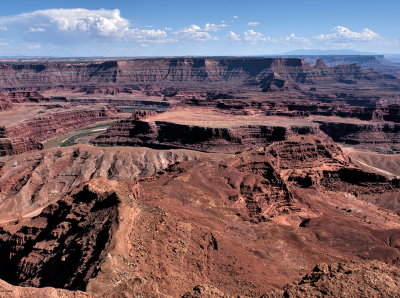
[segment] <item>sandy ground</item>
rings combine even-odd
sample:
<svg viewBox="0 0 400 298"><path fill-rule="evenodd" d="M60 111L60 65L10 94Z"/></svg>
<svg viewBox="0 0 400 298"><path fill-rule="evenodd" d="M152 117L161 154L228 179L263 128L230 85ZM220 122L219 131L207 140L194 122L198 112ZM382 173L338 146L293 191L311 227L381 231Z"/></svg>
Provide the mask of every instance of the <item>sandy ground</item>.
<svg viewBox="0 0 400 298"><path fill-rule="evenodd" d="M222 113L212 109L206 108L183 108L181 109L172 110L146 118L146 121L163 121L189 125L195 125L209 127L231 127L251 125L281 126L285 127L296 126L314 126L318 125L313 121L337 122L344 123L367 124L371 124L371 121L363 121L358 119L352 118L351 119L334 116L313 116L302 118L297 117L265 116L261 113L250 115L234 115L226 113Z"/></svg>
<svg viewBox="0 0 400 298"><path fill-rule="evenodd" d="M11 126L24 121L28 119L34 118L36 116L42 111L44 111L44 108L37 105L25 105L18 107L15 109L8 111L2 111L0 114L0 126Z"/></svg>

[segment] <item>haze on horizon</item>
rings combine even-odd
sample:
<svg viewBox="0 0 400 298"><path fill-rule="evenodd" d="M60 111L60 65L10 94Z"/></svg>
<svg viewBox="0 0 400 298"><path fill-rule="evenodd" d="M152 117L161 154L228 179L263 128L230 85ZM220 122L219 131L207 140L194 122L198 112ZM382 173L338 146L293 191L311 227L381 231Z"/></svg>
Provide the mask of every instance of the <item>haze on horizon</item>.
<svg viewBox="0 0 400 298"><path fill-rule="evenodd" d="M329 50L400 54L400 20L397 15L400 10L400 2L395 0L371 1L347 1L339 0L334 2L320 1L272 1L250 0L245 3L241 1L211 1L193 2L177 0L169 1L92 1L51 1L47 0L29 1L23 0L2 6L0 17L0 56L80 56L149 56L212 55L216 56L237 55L275 55L302 49L309 50Z"/></svg>

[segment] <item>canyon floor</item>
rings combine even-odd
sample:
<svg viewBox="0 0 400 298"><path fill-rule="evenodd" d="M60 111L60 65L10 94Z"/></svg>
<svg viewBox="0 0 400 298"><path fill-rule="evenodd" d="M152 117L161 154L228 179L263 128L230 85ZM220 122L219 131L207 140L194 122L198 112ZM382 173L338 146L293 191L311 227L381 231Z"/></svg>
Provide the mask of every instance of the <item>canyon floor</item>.
<svg viewBox="0 0 400 298"><path fill-rule="evenodd" d="M382 58L353 56L326 60L349 62L343 65L327 65L319 58L312 65L300 58L170 58L73 61L69 60L52 61L40 60L0 61L0 232L0 297L398 297L400 293L400 82L397 66L385 64Z"/></svg>

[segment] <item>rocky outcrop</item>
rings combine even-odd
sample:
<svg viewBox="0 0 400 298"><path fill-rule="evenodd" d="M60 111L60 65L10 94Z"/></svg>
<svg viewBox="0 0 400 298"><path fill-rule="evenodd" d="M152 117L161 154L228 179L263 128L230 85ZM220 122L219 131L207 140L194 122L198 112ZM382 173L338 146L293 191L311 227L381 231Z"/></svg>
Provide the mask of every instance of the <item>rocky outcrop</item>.
<svg viewBox="0 0 400 298"><path fill-rule="evenodd" d="M32 298L36 297L51 298L74 298L89 297L93 296L85 292L77 291L70 291L62 289L58 289L50 287L44 288L24 287L14 286L0 279L0 291L4 297L23 298Z"/></svg>
<svg viewBox="0 0 400 298"><path fill-rule="evenodd" d="M400 104L390 104L386 105L379 105L374 114L374 118L377 120L381 120L393 122L398 123L400 123Z"/></svg>
<svg viewBox="0 0 400 298"><path fill-rule="evenodd" d="M14 92L10 92L7 96L6 99L14 103L31 102L35 102L37 103L43 101L47 101L50 99L47 99L37 92L25 92L19 91L21 92L15 91Z"/></svg>
<svg viewBox="0 0 400 298"><path fill-rule="evenodd" d="M0 138L0 156L12 155L19 154L36 150L39 150L43 149L43 145L40 143L35 141L35 140L28 138L22 138L16 137L18 138Z"/></svg>
<svg viewBox="0 0 400 298"><path fill-rule="evenodd" d="M301 89L296 85L292 83L293 84L291 84L281 76L277 73L273 73L272 75L262 80L261 87L263 92L273 92L282 91L280 92L286 91L292 88L294 88Z"/></svg>
<svg viewBox="0 0 400 298"><path fill-rule="evenodd" d="M268 153L272 155L276 160L276 166L282 169L295 169L304 170L315 167L326 167L332 164L333 162L339 165L348 165L350 161L343 153L339 147L326 139L313 137L308 135L302 136L295 135L290 137L284 141L276 142L268 146Z"/></svg>
<svg viewBox="0 0 400 298"><path fill-rule="evenodd" d="M12 109L13 105L9 102L3 99L1 99L0 102L0 111L3 111Z"/></svg>
<svg viewBox="0 0 400 298"><path fill-rule="evenodd" d="M356 262L326 264L322 263L315 266L311 272L306 275L300 280L287 285L281 290L276 290L263 294L260 298L279 298L310 297L314 298L321 297L342 297L346 298L355 297L395 297L400 295L400 285L399 278L400 272L399 268L375 261L366 261ZM235 296L229 295L214 287L209 285L197 285L193 290L184 294L182 298L202 298L206 297L227 298L234 298Z"/></svg>
<svg viewBox="0 0 400 298"><path fill-rule="evenodd" d="M261 298L299 297L395 297L400 295L400 281L399 279L400 271L398 267L390 266L383 263L374 261L370 262L353 262L347 263L323 264L316 265L312 272L304 276L301 280L289 285L285 286L283 291L276 291L265 294Z"/></svg>
<svg viewBox="0 0 400 298"><path fill-rule="evenodd" d="M400 182L397 178L390 179L382 175L373 173L367 173L362 170L354 168L346 168L333 171L327 170L323 171L323 173L320 182L324 188L333 191L337 191L345 188L347 192L359 196L365 194L370 194L377 195L387 193L395 193L399 188Z"/></svg>
<svg viewBox="0 0 400 298"><path fill-rule="evenodd" d="M132 120L136 121L147 118L147 117L155 115L156 113L155 111L145 110L134 110L132 113Z"/></svg>
<svg viewBox="0 0 400 298"><path fill-rule="evenodd" d="M400 185L399 180L393 177L389 178L379 173L366 172L352 165L352 160L344 154L340 148L335 144L324 139L316 138L312 136L291 136L287 140L273 143L267 147L266 152L271 155L271 159L275 168L279 168L281 175L285 181L292 185L303 188L323 188L332 192L345 191L354 195L359 196L368 194L373 195L377 195L387 193L395 193L399 191Z"/></svg>
<svg viewBox="0 0 400 298"><path fill-rule="evenodd" d="M106 256L112 245L112 238L118 224L118 211L119 197L115 191L104 189L105 181L94 181L82 188L75 191L68 196L45 208L38 216L26 223L22 221L15 227L17 231L11 234L6 230L0 228L1 258L0 262L4 265L0 270L0 277L10 283L25 286L63 288L73 290L84 290L89 279L96 276L101 262Z"/></svg>
<svg viewBox="0 0 400 298"><path fill-rule="evenodd" d="M38 103L43 101L47 101L50 100L45 98L37 92L11 92L5 95L0 95L0 111L9 110L10 110L14 107L13 103L33 102Z"/></svg>

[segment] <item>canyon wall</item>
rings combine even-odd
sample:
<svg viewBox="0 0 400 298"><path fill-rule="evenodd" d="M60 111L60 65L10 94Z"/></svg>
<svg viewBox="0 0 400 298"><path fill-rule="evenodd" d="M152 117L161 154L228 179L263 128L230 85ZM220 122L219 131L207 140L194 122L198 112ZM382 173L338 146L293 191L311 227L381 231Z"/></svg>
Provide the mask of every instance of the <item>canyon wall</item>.
<svg viewBox="0 0 400 298"><path fill-rule="evenodd" d="M279 89L285 87L294 87L298 84L314 84L317 79L331 80L344 83L350 83L356 80L392 80L396 79L370 70L365 70L354 64L334 67L328 67L319 65L312 67L302 59L296 58L156 58L152 59L115 60L96 62L34 62L0 62L0 88L10 90L25 88L42 89L54 87L71 88L78 90L83 87L98 86L122 86L132 88L139 86L145 87L149 85L171 86L176 87L173 83L179 82L191 87L201 82L217 83L221 86L221 82L231 87L236 87L241 84L261 86L264 90ZM196 85L202 89L206 89L212 86Z"/></svg>
<svg viewBox="0 0 400 298"><path fill-rule="evenodd" d="M101 121L117 119L115 108L103 107L98 108L86 108L82 109L72 108L72 109L40 115L35 117L10 126L0 126L0 156L19 154L22 153L43 148L42 141L68 132Z"/></svg>
<svg viewBox="0 0 400 298"><path fill-rule="evenodd" d="M256 146L264 146L269 143L276 141L281 141L292 135L322 135L316 125L294 125L289 127L281 125L247 125L231 127L208 127L196 125L182 124L165 121L148 121L134 117L122 120L114 124L104 133L103 133L90 142L95 145L106 146L143 146L155 148L180 148L211 152L217 152L232 153Z"/></svg>
<svg viewBox="0 0 400 298"><path fill-rule="evenodd" d="M254 146L263 146L273 142L285 140L290 136L299 135L311 135L331 139L336 142L372 151L384 153L395 153L400 152L400 124L391 122L377 121L366 122L357 120L351 121L338 117L336 121L332 120L330 116L313 119L300 118L298 123L287 124L288 118L280 118L271 118L276 120L276 124L265 125L257 124L230 126L228 120L225 126L217 127L178 123L171 121L155 121L144 119L150 115L154 115L154 113L140 115L140 111L130 118L118 121L105 131L90 142L99 146L144 146L154 148L180 148L210 152L219 152L232 153L245 150ZM235 115L230 119L235 122ZM267 117L264 119L272 119Z"/></svg>
<svg viewBox="0 0 400 298"><path fill-rule="evenodd" d="M371 122L370 124L352 123L336 122L326 121L328 122L316 121L320 123L320 129L332 138L336 142L356 146L362 149L367 149L382 153L400 153L400 124L396 123L387 123Z"/></svg>

